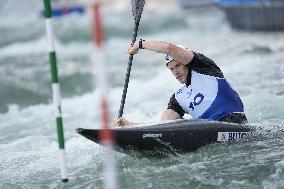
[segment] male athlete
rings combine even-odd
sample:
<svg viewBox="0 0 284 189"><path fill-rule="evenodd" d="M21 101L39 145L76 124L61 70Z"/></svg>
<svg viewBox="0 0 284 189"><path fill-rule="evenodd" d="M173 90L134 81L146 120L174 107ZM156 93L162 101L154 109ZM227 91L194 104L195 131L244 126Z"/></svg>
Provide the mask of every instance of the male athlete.
<svg viewBox="0 0 284 189"><path fill-rule="evenodd" d="M167 109L162 113L161 121L180 119L184 116L185 113L190 114L193 119L203 119L212 120L242 124L248 122L244 113L243 104L238 94L230 85L226 80L221 70L213 61L202 54L194 52L182 46L162 41L149 41L141 40L128 48L128 54L134 54L138 53L139 49L145 49L160 53L166 54L164 62L174 76L182 85L171 97ZM119 118L114 121L113 125L118 126L125 126L123 125L133 124L124 118Z"/></svg>

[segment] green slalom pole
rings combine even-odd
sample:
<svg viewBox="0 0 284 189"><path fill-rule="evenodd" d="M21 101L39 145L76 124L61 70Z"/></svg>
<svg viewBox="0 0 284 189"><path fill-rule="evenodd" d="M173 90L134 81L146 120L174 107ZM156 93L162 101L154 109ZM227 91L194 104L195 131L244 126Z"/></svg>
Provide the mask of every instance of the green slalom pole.
<svg viewBox="0 0 284 189"><path fill-rule="evenodd" d="M54 43L54 37L52 23L51 5L50 0L43 0L44 4L44 9L46 25L46 30L48 42L49 55L51 72L52 87L53 97L53 101L55 108L55 112L57 128L57 132L59 147L59 155L60 167L61 179L64 183L68 181L67 171L67 167L65 153L64 144L64 140L63 123L62 119L61 102L60 86L59 84L57 70L57 64L55 48Z"/></svg>

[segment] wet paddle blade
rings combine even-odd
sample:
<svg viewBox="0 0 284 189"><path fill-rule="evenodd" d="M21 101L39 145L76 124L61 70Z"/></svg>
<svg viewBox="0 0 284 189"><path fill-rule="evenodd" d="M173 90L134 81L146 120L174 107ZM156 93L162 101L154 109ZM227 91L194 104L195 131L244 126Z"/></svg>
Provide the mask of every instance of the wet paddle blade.
<svg viewBox="0 0 284 189"><path fill-rule="evenodd" d="M144 3L145 5L145 0L131 0L132 10L133 16L135 21L135 25L132 38L132 43L133 45L136 40L137 35L140 19L143 11ZM124 107L127 91L130 75L132 63L133 57L132 53L129 57L128 67L127 70L124 86L121 102L120 108L119 111L118 118L122 117Z"/></svg>
<svg viewBox="0 0 284 189"><path fill-rule="evenodd" d="M131 0L132 10L133 16L135 21L138 22L139 22L141 15L143 11L144 3L145 5L145 0Z"/></svg>

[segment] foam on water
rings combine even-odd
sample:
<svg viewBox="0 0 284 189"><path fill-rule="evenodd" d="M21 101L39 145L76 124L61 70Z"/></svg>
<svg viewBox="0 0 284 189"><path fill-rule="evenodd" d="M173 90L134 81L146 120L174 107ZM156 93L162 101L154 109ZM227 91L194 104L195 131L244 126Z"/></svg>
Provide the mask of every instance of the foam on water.
<svg viewBox="0 0 284 189"><path fill-rule="evenodd" d="M63 92L62 106L65 135L65 144L70 182L63 185L59 178L58 148L49 77L49 68L44 26L44 21L37 18L35 12L29 14L31 5L37 2L31 0L22 4L15 0L0 1L0 15L7 15L5 19L0 19L0 28L4 28L6 39L0 39L1 86L1 107L6 105L7 109L0 114L0 188L102 188L103 182L102 168L104 159L103 154L104 148L84 138L75 132L77 127L92 128L100 128L99 94L96 88L96 79L92 79L93 69L89 54L92 50L89 31L90 23L88 16L72 16L68 18L54 21L58 59L59 75ZM244 103L247 116L252 125L258 128L253 140L226 144L222 143L206 146L193 153L169 157L164 159L130 156L116 152L117 167L121 188L283 188L283 161L284 157L283 130L284 126L283 119L284 112L283 99L284 70L283 61L284 38L283 33L255 33L232 31L224 21L224 15L216 10L177 12L173 9L160 15L157 11L143 14L138 37L147 39L162 40L183 44L193 50L209 56L221 67L225 75L239 93ZM163 55L142 50L134 59L124 112L124 117L139 123L159 121L162 112L166 107L169 99L179 85L161 62ZM104 14L107 40L105 46L110 88L108 92L111 119L115 119L118 113L128 58L125 51L129 45L133 19L129 12ZM22 13L16 9L7 14L9 8L18 5L24 9ZM8 32L7 27L24 32ZM28 19L18 19L24 12ZM16 102L14 94L21 96ZM23 93L24 89L33 93ZM31 31L28 26L35 25ZM152 7L158 6L153 2Z"/></svg>
<svg viewBox="0 0 284 189"><path fill-rule="evenodd" d="M264 188L270 189L271 187L271 189L282 188L284 187L283 179L284 179L283 175L284 165L284 160L282 160L274 164L274 165L276 168L275 172L266 179L263 182L263 184Z"/></svg>
<svg viewBox="0 0 284 189"><path fill-rule="evenodd" d="M277 136L273 135L264 141L260 138L251 144L243 143L236 145L218 145L214 148L206 147L202 149L197 153L163 160L151 160L143 158L139 164L136 160L121 154L117 152L117 160L125 166L121 167L120 176L129 178L130 175L137 175L133 178L122 181L125 187L131 187L133 182L136 187L140 187L145 185L151 187L170 187L172 184L162 182L168 178L173 178L171 182L180 187L184 187L190 184L197 187L201 182L203 186L218 187L225 185L231 188L244 185L254 187L256 183L252 184L250 181L243 178L233 179L236 175L232 173L248 174L246 170L251 161L247 161L242 167L236 159L245 159L249 160L251 157L246 150L247 148L254 149L257 154L262 153L261 149L265 150L268 156L262 156L263 160L257 160L257 164L252 164L250 168L254 169L263 161L267 162L271 158L272 154L269 149L269 143ZM41 176L27 186L33 187L39 184L53 188L62 185L57 183L57 147L53 117L51 104L43 104L41 105L32 106L20 110L15 106L11 106L8 112L0 115L1 123L6 123L0 127L2 133L6 134L4 139L2 135L0 149L5 155L1 157L1 167L6 171L0 172L2 178L5 178L2 185L4 188L11 186L7 183L17 183L22 184L32 176L36 174ZM77 183L75 188L80 187L79 180L83 181L88 186L94 186L90 179L98 179L95 183L100 186L101 174L94 171L101 169L103 148L79 136L73 131L78 127L83 127L96 128L100 126L99 119L99 109L97 105L99 97L97 91L71 98L63 99L63 116L65 132L67 157L71 174L72 183ZM177 84L169 75L170 74L166 69L155 77L142 81L138 79L131 81L129 88L127 101L125 111L125 116L139 122L151 121L158 120L165 104L168 100L167 91L174 90ZM121 93L121 88L114 88L109 90L110 108L112 114L116 115ZM275 172L260 178L267 178L264 182L265 186L272 186L276 187L281 186L282 182L277 178L282 176L280 169L276 167ZM284 154L280 151L272 156L276 157L275 161ZM222 167L224 161L228 162L230 169L226 166ZM161 175L155 181L151 179L157 175ZM227 175L227 179L223 178L223 175ZM93 170L90 172L90 163ZM277 182L272 184L271 179ZM223 163L218 163L221 158ZM232 160L237 165L232 165ZM228 155L228 148L231 150ZM13 130L18 132L13 134ZM281 136L279 142L282 143ZM239 152L234 155L234 151ZM100 174L99 178L95 177ZM183 180L186 176L187 180ZM273 176L279 174L279 176Z"/></svg>

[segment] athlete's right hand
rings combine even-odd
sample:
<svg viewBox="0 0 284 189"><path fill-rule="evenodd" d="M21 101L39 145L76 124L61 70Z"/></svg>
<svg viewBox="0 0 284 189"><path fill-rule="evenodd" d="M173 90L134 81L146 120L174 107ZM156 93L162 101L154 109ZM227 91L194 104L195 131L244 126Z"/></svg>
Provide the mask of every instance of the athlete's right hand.
<svg viewBox="0 0 284 189"><path fill-rule="evenodd" d="M118 127L119 126L123 127L124 126L129 125L132 123L130 122L124 118L120 117L121 118L118 118L115 120L114 121L112 124L114 127Z"/></svg>

